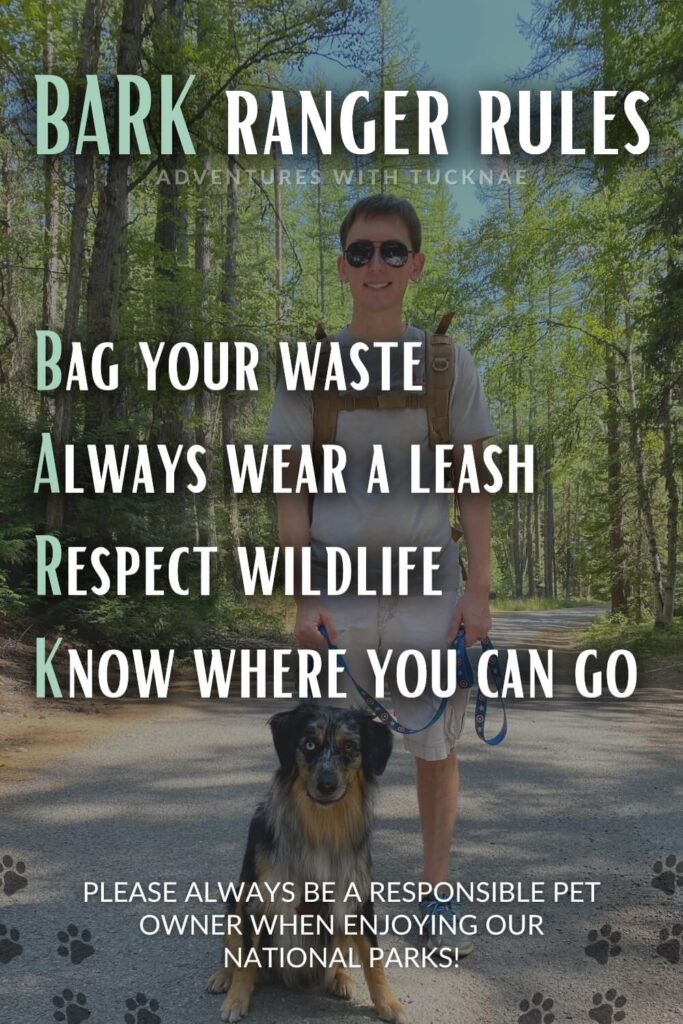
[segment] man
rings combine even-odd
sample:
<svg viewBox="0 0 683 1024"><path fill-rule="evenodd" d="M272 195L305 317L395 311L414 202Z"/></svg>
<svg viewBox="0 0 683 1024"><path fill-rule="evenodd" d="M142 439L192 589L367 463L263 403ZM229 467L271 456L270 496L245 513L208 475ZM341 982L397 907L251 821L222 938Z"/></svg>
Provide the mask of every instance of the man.
<svg viewBox="0 0 683 1024"><path fill-rule="evenodd" d="M278 495L278 527L282 546L310 547L322 581L327 546L336 545L351 551L365 547L371 577L381 583L381 548L411 545L439 547L438 596L424 596L420 578L406 597L358 596L351 590L341 597L298 597L295 636L301 648L321 648L320 626L325 625L331 641L347 651L346 660L356 681L374 693L366 652L373 648L383 659L387 651L446 649L463 624L468 646L485 637L490 629L490 502L487 494L462 493L459 497L459 516L468 552L468 581L463 593L457 546L451 536L448 494L411 494L409 446L418 444L425 474L434 476L434 455L429 446L426 408L360 409L338 412L335 441L345 449L347 460L345 474L346 494L315 494L311 507L308 494ZM403 299L409 283L418 281L425 265L420 222L411 204L392 195L379 195L360 199L348 213L340 228L339 278L349 286L353 305L350 324L333 338L347 357L355 340L373 345L367 360L371 394L377 392L383 345L395 351L408 341L423 341L415 383L424 381L425 333L403 322ZM434 885L447 879L449 854L456 818L458 771L455 748L464 720L468 691L457 690L443 716L428 729L406 737L406 745L415 758L417 791L424 855L423 880ZM450 440L455 447L456 480L464 444L472 444L480 463L483 440L494 432L476 369L467 351L455 345L455 375L449 403ZM314 442L313 399L309 391L288 392L280 381L270 419L267 441L298 446ZM401 723L417 730L431 719L439 702L430 689L413 700L394 692L394 713ZM376 444L382 445L390 487L388 495L376 487L368 494L368 476ZM451 920L457 909L433 899L424 902L422 912ZM392 363L392 390L403 390L403 363ZM462 935L456 940L460 957L470 952L472 945ZM351 681L343 676L351 701L364 707Z"/></svg>

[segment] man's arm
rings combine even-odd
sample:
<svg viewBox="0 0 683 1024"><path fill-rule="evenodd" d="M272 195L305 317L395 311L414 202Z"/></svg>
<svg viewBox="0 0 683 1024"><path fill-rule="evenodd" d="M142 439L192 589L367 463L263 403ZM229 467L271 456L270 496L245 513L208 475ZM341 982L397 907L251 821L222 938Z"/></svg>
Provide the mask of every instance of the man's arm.
<svg viewBox="0 0 683 1024"><path fill-rule="evenodd" d="M468 554L468 578L464 593L455 610L448 638L449 644L454 640L462 622L466 632L466 645L471 645L487 636L492 624L489 605L490 581L491 510L491 495L485 491L474 493L467 488L461 492L457 499L461 523ZM487 476L483 461L483 441L477 441L472 444L476 462L477 474L480 486L486 482ZM455 479L459 479L464 447L459 445L454 451Z"/></svg>
<svg viewBox="0 0 683 1024"><path fill-rule="evenodd" d="M338 641L332 618L318 597L304 597L301 593L301 551L310 546L310 528L309 495L307 490L301 493L282 494L277 496L278 532L281 547L293 547L296 551L295 566L295 579L297 612L294 632L297 643L301 648L320 649L324 642L318 630L319 625L324 625L333 644ZM283 472L283 484L294 489L298 477L299 459L293 456L290 466Z"/></svg>

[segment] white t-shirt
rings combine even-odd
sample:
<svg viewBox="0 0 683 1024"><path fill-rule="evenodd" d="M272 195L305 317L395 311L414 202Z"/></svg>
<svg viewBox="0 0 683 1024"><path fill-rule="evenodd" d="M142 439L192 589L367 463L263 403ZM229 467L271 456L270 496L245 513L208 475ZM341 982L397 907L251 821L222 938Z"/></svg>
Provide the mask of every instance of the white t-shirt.
<svg viewBox="0 0 683 1024"><path fill-rule="evenodd" d="M452 540L449 513L454 496L446 494L411 494L410 445L420 445L421 485L426 487L434 477L434 454L429 445L426 409L409 409L339 411L335 443L346 449L347 461L344 478L347 494L314 494L310 535L315 579L323 583L327 546L341 546L352 552L359 546L367 548L372 578L379 579L381 547L416 546L440 546L438 585L444 592L461 586L457 544ZM479 377L470 353L461 346L455 345L455 371L449 406L450 442L459 445L485 438L495 433ZM266 440L270 444L313 445L313 394L304 390L288 391L280 379L269 419ZM366 493L374 444L382 444L390 493ZM424 383L424 332L410 325L397 341L423 341L415 381ZM370 351L364 361L370 372L370 388L357 394L375 394L379 387L379 353ZM343 353L356 340L346 328L333 336ZM402 367L397 359L392 362L392 390L402 390ZM419 574L413 574L411 581L419 588ZM356 375L349 364L349 379Z"/></svg>

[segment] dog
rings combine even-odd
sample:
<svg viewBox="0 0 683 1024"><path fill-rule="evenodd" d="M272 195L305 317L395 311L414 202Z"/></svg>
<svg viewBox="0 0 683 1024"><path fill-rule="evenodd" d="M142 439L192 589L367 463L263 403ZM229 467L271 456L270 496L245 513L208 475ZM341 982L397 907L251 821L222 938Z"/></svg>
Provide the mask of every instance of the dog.
<svg viewBox="0 0 683 1024"><path fill-rule="evenodd" d="M345 999L352 998L352 981L347 966L349 956L361 964L375 1010L382 1020L406 1024L405 1010L388 985L381 961L372 963L371 950L378 947L376 936L365 919L372 921L370 840L376 779L384 772L393 745L390 729L358 711L303 703L293 710L276 714L269 722L279 765L267 796L252 818L236 898L228 901L224 945L224 967L209 978L208 992L228 992L221 1008L221 1020L235 1022L247 1015L255 985L258 979L281 980L288 988L323 985L328 992ZM314 890L311 883L328 883L327 902L304 901L307 883L309 897ZM314 962L293 966L285 960L291 947L303 948ZM309 922L327 922L315 935L300 933L304 915ZM274 962L264 963L258 952L276 946ZM353 934L345 934L345 922L354 921ZM263 931L264 917L269 919L275 930Z"/></svg>

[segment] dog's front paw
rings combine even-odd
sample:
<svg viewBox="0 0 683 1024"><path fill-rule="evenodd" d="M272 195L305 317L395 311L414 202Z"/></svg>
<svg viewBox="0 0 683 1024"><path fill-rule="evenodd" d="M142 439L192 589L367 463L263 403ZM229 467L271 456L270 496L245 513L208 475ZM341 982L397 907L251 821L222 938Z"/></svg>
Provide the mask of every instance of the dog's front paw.
<svg viewBox="0 0 683 1024"><path fill-rule="evenodd" d="M375 1009L380 1019L384 1021L394 1022L394 1024L408 1024L408 1018L405 1010L401 1003L392 993L389 993L375 1004Z"/></svg>
<svg viewBox="0 0 683 1024"><path fill-rule="evenodd" d="M333 995L346 1000L351 1000L353 993L353 984L350 974L344 969L340 968L335 974L328 986L328 991Z"/></svg>
<svg viewBox="0 0 683 1024"><path fill-rule="evenodd" d="M231 1024L240 1020L248 1014L250 1002L250 995L243 992L235 992L231 991L226 997L221 1008L221 1020Z"/></svg>
<svg viewBox="0 0 683 1024"><path fill-rule="evenodd" d="M231 982L232 970L228 968L222 968L211 975L207 983L207 991L212 994L224 993L228 991Z"/></svg>

